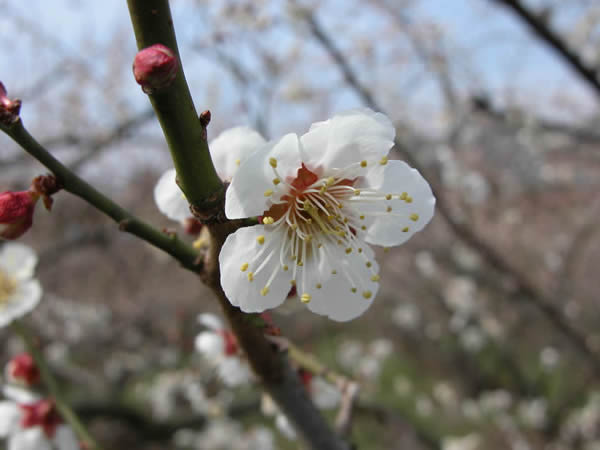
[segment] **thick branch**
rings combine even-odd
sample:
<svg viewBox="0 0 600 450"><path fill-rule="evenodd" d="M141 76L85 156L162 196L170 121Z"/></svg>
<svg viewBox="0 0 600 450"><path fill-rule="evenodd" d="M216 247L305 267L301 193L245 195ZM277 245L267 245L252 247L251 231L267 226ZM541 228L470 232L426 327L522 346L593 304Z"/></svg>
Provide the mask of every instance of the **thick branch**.
<svg viewBox="0 0 600 450"><path fill-rule="evenodd" d="M595 69L586 65L580 56L575 51L571 50L561 36L550 28L546 20L531 10L519 0L494 0L510 8L523 21L528 24L534 33L556 51L594 90L599 97L600 95L600 80Z"/></svg>

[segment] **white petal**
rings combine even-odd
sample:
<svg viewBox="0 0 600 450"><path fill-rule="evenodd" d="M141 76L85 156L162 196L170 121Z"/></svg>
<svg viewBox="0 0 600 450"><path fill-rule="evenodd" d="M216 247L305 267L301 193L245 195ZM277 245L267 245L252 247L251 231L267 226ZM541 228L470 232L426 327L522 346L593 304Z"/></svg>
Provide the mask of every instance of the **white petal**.
<svg viewBox="0 0 600 450"><path fill-rule="evenodd" d="M64 425L60 425L57 429L53 440L57 449L58 450L79 450L80 448L77 437L73 431L70 426Z"/></svg>
<svg viewBox="0 0 600 450"><path fill-rule="evenodd" d="M19 428L19 423L21 416L21 412L17 404L11 401L0 401L0 438L5 438Z"/></svg>
<svg viewBox="0 0 600 450"><path fill-rule="evenodd" d="M316 376L311 379L310 384L311 397L316 405L319 409L332 409L338 406L341 399L341 393L335 386L327 382L321 377Z"/></svg>
<svg viewBox="0 0 600 450"><path fill-rule="evenodd" d="M216 331L224 329L223 323L220 318L213 314L208 313L204 313L198 315L197 319L200 324L214 331Z"/></svg>
<svg viewBox="0 0 600 450"><path fill-rule="evenodd" d="M35 308L41 299L42 293L41 285L37 279L33 279L18 283L16 290L7 301L6 303L0 306L0 327L6 326L14 320L23 316Z"/></svg>
<svg viewBox="0 0 600 450"><path fill-rule="evenodd" d="M377 245L386 246L401 245L417 232L423 229L433 216L435 204L435 198L429 185L419 172L401 161L392 160L388 162L383 171L383 177L376 178L371 176L367 176L364 184L385 194L401 194L405 192L412 198L412 202L408 203L399 199L394 195L390 201L384 201L361 204L355 208L360 212L378 214L373 217L363 237L367 242ZM390 205L392 209L391 213L386 215L386 209Z"/></svg>
<svg viewBox="0 0 600 450"><path fill-rule="evenodd" d="M277 428L287 439L291 440L295 440L297 436L295 431L291 424L285 415L281 414L276 415L275 423Z"/></svg>
<svg viewBox="0 0 600 450"><path fill-rule="evenodd" d="M219 376L227 386L233 387L242 385L248 383L251 379L252 375L246 362L237 357L227 357L222 360L218 366L217 371Z"/></svg>
<svg viewBox="0 0 600 450"><path fill-rule="evenodd" d="M230 302L245 312L262 312L280 305L285 299L290 289L291 270L283 271L281 267L279 255L285 232L267 231L265 226L261 225L254 226L242 228L227 237L219 256L221 279L221 284ZM273 274L275 274L266 295L262 295L261 291ZM260 236L264 237L264 243L260 244L257 240ZM249 273L253 273L252 282L249 277Z"/></svg>
<svg viewBox="0 0 600 450"><path fill-rule="evenodd" d="M220 334L209 331L205 331L198 334L195 340L195 349L199 352L206 358L213 363L223 357L224 355L225 344L224 339Z"/></svg>
<svg viewBox="0 0 600 450"><path fill-rule="evenodd" d="M289 134L276 141L272 141L250 155L240 166L226 192L225 212L228 219L237 219L261 215L269 208L271 199L276 199L288 190L283 183L274 186L273 180L276 176L273 168L270 164L270 159L274 157L277 161L277 172L284 179L296 176L298 170L301 166L298 135ZM274 191L272 196L264 195L270 191Z"/></svg>
<svg viewBox="0 0 600 450"><path fill-rule="evenodd" d="M33 276L35 267L38 261L37 255L33 249L23 244L16 242L9 242L4 244L0 250L0 270L5 271L9 276L14 278L17 280L27 280Z"/></svg>
<svg viewBox="0 0 600 450"><path fill-rule="evenodd" d="M39 426L18 431L20 432L11 435L8 441L8 450L52 450L51 443L45 436L41 428Z"/></svg>
<svg viewBox="0 0 600 450"><path fill-rule="evenodd" d="M212 160L218 175L222 180L227 181L231 179L243 161L255 151L267 143L260 134L250 128L241 126L229 129L223 132L209 143L210 152Z"/></svg>
<svg viewBox="0 0 600 450"><path fill-rule="evenodd" d="M318 314L327 316L336 321L349 321L363 314L371 305L378 291L379 283L371 279L379 273L379 267L374 258L374 252L366 243L356 240L356 247L362 249L361 254L355 249L347 255L342 247L330 245L327 249L330 255L328 260L331 265L330 269L337 272L324 282L321 289L316 289L311 293L312 299L307 305L310 310ZM352 288L356 288L356 292L352 292Z"/></svg>
<svg viewBox="0 0 600 450"><path fill-rule="evenodd" d="M154 189L154 199L160 211L170 219L175 221L182 222L192 216L189 208L189 204L182 191L176 183L176 173L175 169L169 169L160 177Z"/></svg>
<svg viewBox="0 0 600 450"><path fill-rule="evenodd" d="M371 164L377 164L389 151L394 144L395 130L390 121L386 116L380 113L376 113L369 109L358 109L341 113L326 121L313 124L308 132L301 137L303 161L314 168L322 167L330 169L346 167L364 160Z"/></svg>
<svg viewBox="0 0 600 450"><path fill-rule="evenodd" d="M31 391L17 386L11 385L3 385L2 388L2 395L8 399L18 404L26 404L33 403L41 399L40 397Z"/></svg>

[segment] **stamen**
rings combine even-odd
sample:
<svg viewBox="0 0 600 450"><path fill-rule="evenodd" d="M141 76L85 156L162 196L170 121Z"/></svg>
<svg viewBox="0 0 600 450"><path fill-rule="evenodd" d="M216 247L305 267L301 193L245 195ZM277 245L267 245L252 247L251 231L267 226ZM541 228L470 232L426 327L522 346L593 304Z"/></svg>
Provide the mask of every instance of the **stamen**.
<svg viewBox="0 0 600 450"><path fill-rule="evenodd" d="M278 178L274 178L272 181L274 185L277 185L282 181Z"/></svg>
<svg viewBox="0 0 600 450"><path fill-rule="evenodd" d="M254 274L253 272L249 272L247 276L249 282L252 282L254 279Z"/></svg>
<svg viewBox="0 0 600 450"><path fill-rule="evenodd" d="M302 293L301 300L304 304L305 302L305 304L310 302L312 297L311 296L310 294L306 293L304 293L303 295Z"/></svg>
<svg viewBox="0 0 600 450"><path fill-rule="evenodd" d="M261 235L256 238L257 242L261 245L264 244L265 240L265 239L264 235Z"/></svg>
<svg viewBox="0 0 600 450"><path fill-rule="evenodd" d="M266 286L261 289L260 293L262 296L266 296L269 292L269 288Z"/></svg>
<svg viewBox="0 0 600 450"><path fill-rule="evenodd" d="M272 189L268 189L264 192L264 196L267 197L271 196L273 194L273 190Z"/></svg>
<svg viewBox="0 0 600 450"><path fill-rule="evenodd" d="M249 264L247 263L243 263L241 266L240 270L243 272L245 272L248 268Z"/></svg>
<svg viewBox="0 0 600 450"><path fill-rule="evenodd" d="M269 157L269 164L274 168L278 167L277 166L277 162L276 158L271 157L270 159Z"/></svg>
<svg viewBox="0 0 600 450"><path fill-rule="evenodd" d="M402 232L407 232L409 231L409 227L404 227L403 229L402 227Z"/></svg>
<svg viewBox="0 0 600 450"><path fill-rule="evenodd" d="M419 217L419 215L415 213L414 213L410 215L409 218L414 221L418 221Z"/></svg>
<svg viewBox="0 0 600 450"><path fill-rule="evenodd" d="M365 299L370 299L372 295L372 292L367 290L368 291L364 291L362 294Z"/></svg>
<svg viewBox="0 0 600 450"><path fill-rule="evenodd" d="M387 156L383 156L380 161L380 165L386 165L388 163L388 159Z"/></svg>

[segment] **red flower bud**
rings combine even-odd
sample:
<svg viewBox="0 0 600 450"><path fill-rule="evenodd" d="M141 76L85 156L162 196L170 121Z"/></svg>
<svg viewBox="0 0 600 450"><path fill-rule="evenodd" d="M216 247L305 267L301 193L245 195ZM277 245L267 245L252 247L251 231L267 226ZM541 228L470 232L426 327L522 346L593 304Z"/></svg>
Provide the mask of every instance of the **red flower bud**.
<svg viewBox="0 0 600 450"><path fill-rule="evenodd" d="M134 76L137 83L141 85L144 92L148 94L152 94L169 86L174 80L177 74L178 68L178 59L174 52L167 47L161 44L155 44L138 52L134 60L133 67Z"/></svg>
<svg viewBox="0 0 600 450"><path fill-rule="evenodd" d="M22 382L28 386L36 385L40 379L40 373L32 357L27 353L22 353L12 358L7 367L7 374L10 379Z"/></svg>
<svg viewBox="0 0 600 450"><path fill-rule="evenodd" d="M192 217L185 219L184 226L184 228L186 233L192 235L198 235L201 231L203 227L203 223L198 220Z"/></svg>
<svg viewBox="0 0 600 450"><path fill-rule="evenodd" d="M30 191L23 191L15 192L7 191L0 194L0 238L12 240L21 236L32 226L34 209L36 203L40 195Z"/></svg>
<svg viewBox="0 0 600 450"><path fill-rule="evenodd" d="M0 122L1 122L7 125L11 125L19 119L19 115L21 106L21 101L17 99L12 100L8 98L6 90L4 86L0 81Z"/></svg>

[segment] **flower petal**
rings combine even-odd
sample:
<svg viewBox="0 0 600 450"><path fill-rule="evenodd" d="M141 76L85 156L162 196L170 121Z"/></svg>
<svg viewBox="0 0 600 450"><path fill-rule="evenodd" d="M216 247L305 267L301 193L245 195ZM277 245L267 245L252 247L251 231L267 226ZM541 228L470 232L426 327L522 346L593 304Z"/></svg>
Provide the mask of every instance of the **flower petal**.
<svg viewBox="0 0 600 450"><path fill-rule="evenodd" d="M255 151L267 143L262 136L257 132L248 127L242 126L232 128L223 132L210 142L209 147L212 160L218 175L222 180L226 181L231 179L243 161Z"/></svg>
<svg viewBox="0 0 600 450"><path fill-rule="evenodd" d="M7 450L52 450L51 443L45 436L41 428L39 427L27 428L29 429L20 430L16 433L11 435L8 441L8 445Z"/></svg>
<svg viewBox="0 0 600 450"><path fill-rule="evenodd" d="M270 142L249 156L241 165L232 180L231 184L226 193L225 212L228 219L237 219L261 215L270 207L271 199L276 199L287 190L282 182L276 186L273 182L274 178L278 178L276 171L280 176L282 181L289 177L294 177L301 166L298 135L289 134L276 141ZM276 169L271 166L270 161L273 157L277 162Z"/></svg>
<svg viewBox="0 0 600 450"><path fill-rule="evenodd" d="M205 331L198 334L195 340L195 349L199 352L212 363L214 363L224 356L224 352L225 344L224 339L220 334L209 331Z"/></svg>
<svg viewBox="0 0 600 450"><path fill-rule="evenodd" d="M80 448L78 440L71 427L66 425L60 425L56 430L53 440L57 449L62 450L79 450Z"/></svg>
<svg viewBox="0 0 600 450"><path fill-rule="evenodd" d="M5 438L16 430L18 429L21 416L21 412L17 404L11 401L0 401L0 438Z"/></svg>
<svg viewBox="0 0 600 450"><path fill-rule="evenodd" d="M38 257L33 249L23 244L15 242L7 242L0 250L0 270L6 271L7 275L19 281L26 280L33 276L35 267L38 261Z"/></svg>
<svg viewBox="0 0 600 450"><path fill-rule="evenodd" d="M220 318L213 314L208 313L198 314L197 319L200 324L211 330L216 331L224 329L223 323Z"/></svg>
<svg viewBox="0 0 600 450"><path fill-rule="evenodd" d="M273 231L268 231L264 225L241 228L227 237L219 256L221 279L221 284L230 302L245 312L260 312L280 305L285 299L290 289L291 271L282 270L280 259L280 249L284 239L283 232ZM267 285L271 279L268 289L264 289Z"/></svg>
<svg viewBox="0 0 600 450"><path fill-rule="evenodd" d="M0 327L6 326L14 320L23 316L35 308L39 302L42 296L42 291L41 286L38 280L34 279L21 282L17 285L16 290L7 301L8 302L0 307Z"/></svg>
<svg viewBox="0 0 600 450"><path fill-rule="evenodd" d="M169 219L180 222L184 222L187 218L192 217L187 199L179 187L176 182L176 173L175 169L168 169L159 179L154 190L154 196L155 202L162 213L166 215Z"/></svg>
<svg viewBox="0 0 600 450"><path fill-rule="evenodd" d="M355 109L337 115L326 121L313 124L308 132L301 137L303 162L312 169L322 167L330 169L346 167L364 160L370 163L378 163L389 151L394 144L395 130L389 119L383 114L375 112L369 109Z"/></svg>
<svg viewBox="0 0 600 450"><path fill-rule="evenodd" d="M246 362L237 357L225 357L219 364L217 370L218 375L227 386L233 387L248 383L252 379L252 374Z"/></svg>
<svg viewBox="0 0 600 450"><path fill-rule="evenodd" d="M311 397L316 406L320 409L332 409L337 407L341 400L341 393L336 387L319 376L317 376L312 378L310 385Z"/></svg>
<svg viewBox="0 0 600 450"><path fill-rule="evenodd" d="M307 305L311 311L321 315L325 315L336 321L349 321L363 314L370 306L377 293L379 286L378 280L379 266L375 260L373 250L365 243L357 239L354 247L350 253L346 253L343 248L331 245L327 246L328 259L335 274L322 283L322 288L313 291L312 298Z"/></svg>
<svg viewBox="0 0 600 450"><path fill-rule="evenodd" d="M366 186L378 190L384 194L392 194L392 200L360 204L356 209L372 219L369 224L363 238L368 242L375 245L388 246L401 245L417 232L423 229L433 216L435 204L435 198L429 185L419 172L401 161L392 160L388 162L383 171L383 177L374 177L370 173L364 180ZM398 197L404 193L408 196L409 202ZM391 208L389 213L385 212L387 207Z"/></svg>

